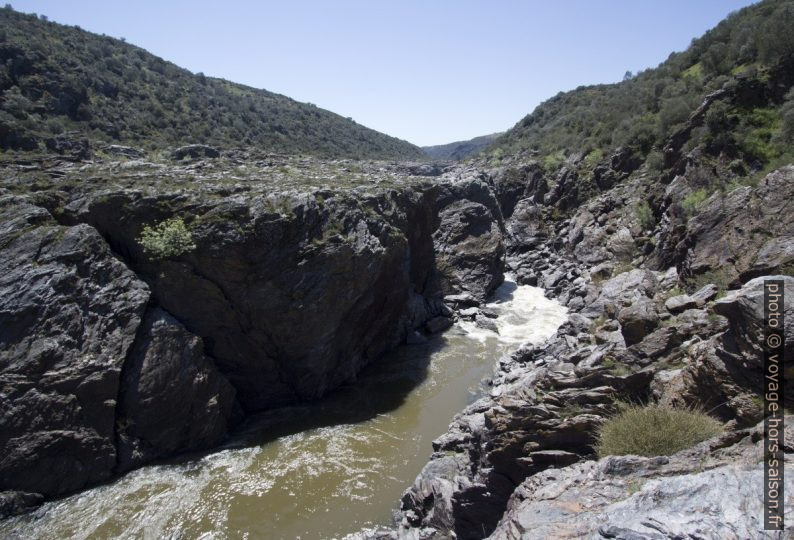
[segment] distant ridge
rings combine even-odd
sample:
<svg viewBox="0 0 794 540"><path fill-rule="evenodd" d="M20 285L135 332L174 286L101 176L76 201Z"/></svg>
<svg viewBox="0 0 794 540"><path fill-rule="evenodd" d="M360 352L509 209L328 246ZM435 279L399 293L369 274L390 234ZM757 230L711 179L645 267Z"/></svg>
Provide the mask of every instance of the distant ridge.
<svg viewBox="0 0 794 540"><path fill-rule="evenodd" d="M481 136L465 141L460 141L442 145L426 146L421 148L427 156L433 159L444 160L461 160L467 157L478 153L482 150L487 147L500 136L503 132Z"/></svg>

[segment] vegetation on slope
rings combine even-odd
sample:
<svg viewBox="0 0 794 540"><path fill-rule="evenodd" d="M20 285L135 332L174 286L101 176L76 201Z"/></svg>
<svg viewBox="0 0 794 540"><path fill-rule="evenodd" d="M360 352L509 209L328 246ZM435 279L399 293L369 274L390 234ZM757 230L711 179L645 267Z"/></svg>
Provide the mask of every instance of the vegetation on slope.
<svg viewBox="0 0 794 540"><path fill-rule="evenodd" d="M152 149L200 142L222 147L256 146L263 150L282 153L303 153L328 157L372 158L419 158L424 155L418 147L359 125L355 122L310 104L298 102L281 95L190 72L123 41L47 21L43 18L16 12L8 6L0 11L0 148L35 150L40 148L44 139L65 132L77 131L83 136L100 141L141 146Z"/></svg>
<svg viewBox="0 0 794 540"><path fill-rule="evenodd" d="M732 14L681 53L674 53L657 68L644 71L615 84L590 86L559 94L539 106L497 141L485 155L529 155L539 160L550 170L557 170L567 156L574 154L586 155L593 163L620 147L627 148L654 168L662 168L663 161L660 151L666 141L685 124L690 114L702 103L705 96L724 87L734 90L734 99L720 101L710 108L704 124L690 133L684 151L702 145L711 154L741 160L756 169L773 164L792 161L791 145L794 140L794 92L789 91L794 75L794 3L790 0L765 0Z"/></svg>

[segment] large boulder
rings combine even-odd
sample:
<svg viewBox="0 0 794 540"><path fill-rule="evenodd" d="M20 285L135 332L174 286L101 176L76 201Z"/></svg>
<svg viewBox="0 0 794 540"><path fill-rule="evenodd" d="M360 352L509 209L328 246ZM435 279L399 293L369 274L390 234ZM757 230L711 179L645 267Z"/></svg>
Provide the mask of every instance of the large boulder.
<svg viewBox="0 0 794 540"><path fill-rule="evenodd" d="M545 471L526 480L516 489L498 526L490 537L497 540L523 538L612 538L628 540L676 538L789 538L794 531L792 524L781 534L762 535L763 494L762 489L763 465L757 460L761 453L762 425L753 429L722 436L669 457L612 456L596 461L589 461L561 469ZM785 490L794 489L794 480L786 477ZM785 458L787 467L792 461L790 453Z"/></svg>
<svg viewBox="0 0 794 540"><path fill-rule="evenodd" d="M794 262L794 210L788 202L794 197L794 166L786 166L767 175L757 188L745 187L738 188L726 194L716 193L703 203L697 216L688 221L685 236L677 246L678 256L693 277L704 273L713 280L718 278L724 285L738 283L748 278L768 274L778 273Z"/></svg>
<svg viewBox="0 0 794 540"><path fill-rule="evenodd" d="M135 337L149 294L149 288L114 256L99 233L88 225L61 227L45 211L20 199L0 199L0 389L0 490L15 490L55 496L107 479L116 465L115 424L122 366Z"/></svg>
<svg viewBox="0 0 794 540"><path fill-rule="evenodd" d="M504 260L505 250L499 224L489 209L482 204L468 200L461 200L444 207L439 216L440 223L433 237L436 253L436 265L442 279L442 289L445 294L453 294L467 292L479 300L483 300L490 295L503 280Z"/></svg>
<svg viewBox="0 0 794 540"><path fill-rule="evenodd" d="M547 240L550 232L542 213L542 207L528 198L519 200L515 207L512 216L506 224L509 245L512 250L521 252L533 249L539 246Z"/></svg>
<svg viewBox="0 0 794 540"><path fill-rule="evenodd" d="M629 305L641 299L653 297L658 287L658 280L652 271L641 269L635 269L617 275L602 283L600 288L591 290L586 299L586 306L582 313L583 315L597 317L605 312L616 314L622 305Z"/></svg>
<svg viewBox="0 0 794 540"><path fill-rule="evenodd" d="M794 343L794 278L789 276L775 275L759 277L749 281L740 289L731 291L725 296L715 302L714 309L715 313L725 316L729 322L731 332L736 343L749 362L760 369L763 365L765 315L764 317L764 282L771 280L779 280L783 282L785 295L784 314L786 343L790 344ZM783 362L787 365L791 365L794 358L794 350L789 345Z"/></svg>
<svg viewBox="0 0 794 540"><path fill-rule="evenodd" d="M659 316L655 308L654 302L646 297L640 297L629 305L620 309L617 316L626 345L629 346L640 342L658 326L659 322Z"/></svg>
<svg viewBox="0 0 794 540"><path fill-rule="evenodd" d="M206 448L216 444L226 436L228 427L235 422L237 409L234 389L205 354L202 340L189 332L176 320L160 308L154 308L147 313L142 324L139 339L131 351L123 370L118 410L119 442L119 470L125 470L143 463L182 451Z"/></svg>

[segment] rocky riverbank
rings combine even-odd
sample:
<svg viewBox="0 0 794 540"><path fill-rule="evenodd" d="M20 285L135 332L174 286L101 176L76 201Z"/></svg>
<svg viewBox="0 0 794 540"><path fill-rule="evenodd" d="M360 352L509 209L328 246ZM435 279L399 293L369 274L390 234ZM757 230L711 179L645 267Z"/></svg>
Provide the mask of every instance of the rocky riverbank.
<svg viewBox="0 0 794 540"><path fill-rule="evenodd" d="M524 282L538 285L570 308L570 320L543 346L525 347L499 361L488 394L455 417L448 431L434 442L432 458L403 497L394 529L359 533L363 538L674 538L708 533L712 537L760 537L761 466L762 372L760 342L763 335L762 282L766 273L785 281L787 321L794 312L794 279L791 274L794 217L787 195L794 184L794 166L768 174L756 187L747 186L711 196L691 220L682 212L681 202L692 189L690 181L703 173L691 155L690 173L677 176L663 192L642 172L600 171L600 176L620 176L621 184L599 188L596 174L584 179L564 168L551 190L536 165L493 171L490 178L497 194L517 196L507 211L507 266ZM726 434L668 458L609 457L596 462L595 437L602 422L617 411L621 402L656 402L664 405L700 407L725 422ZM636 209L645 203L657 213L644 221ZM565 217L559 210L576 200L576 209ZM792 368L787 367L786 395L790 396ZM787 464L794 449L789 438L785 448ZM787 341L794 338L794 325L786 324Z"/></svg>

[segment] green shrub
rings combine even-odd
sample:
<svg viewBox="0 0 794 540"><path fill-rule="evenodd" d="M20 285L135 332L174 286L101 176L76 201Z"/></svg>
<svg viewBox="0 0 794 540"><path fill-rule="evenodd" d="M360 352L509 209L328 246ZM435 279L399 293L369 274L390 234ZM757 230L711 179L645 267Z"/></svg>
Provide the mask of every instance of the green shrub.
<svg viewBox="0 0 794 540"><path fill-rule="evenodd" d="M786 95L786 100L781 108L780 114L781 116L781 133L779 135L783 142L788 143L794 142L794 87Z"/></svg>
<svg viewBox="0 0 794 540"><path fill-rule="evenodd" d="M646 159L646 163L649 171L660 172L664 170L664 156L660 151L656 150L651 150Z"/></svg>
<svg viewBox="0 0 794 540"><path fill-rule="evenodd" d="M565 154L561 151L556 152L545 156L542 161L542 165L544 169L547 173L555 173L561 167L565 160Z"/></svg>
<svg viewBox="0 0 794 540"><path fill-rule="evenodd" d="M501 148L496 148L491 154L491 166L498 166L501 162L504 156L504 150Z"/></svg>
<svg viewBox="0 0 794 540"><path fill-rule="evenodd" d="M649 230L653 228L656 223L651 209L647 202L648 201L642 201L635 206L635 214L643 230Z"/></svg>
<svg viewBox="0 0 794 540"><path fill-rule="evenodd" d="M723 429L721 423L696 409L674 408L657 405L624 405L618 415L606 421L600 428L596 449L600 457L611 455L632 455L649 456L671 455L721 433Z"/></svg>
<svg viewBox="0 0 794 540"><path fill-rule="evenodd" d="M138 240L147 255L153 259L165 259L178 256L196 248L190 232L181 218L172 218L161 222L155 226L145 226Z"/></svg>
<svg viewBox="0 0 794 540"><path fill-rule="evenodd" d="M592 150L588 153L584 159L584 164L587 169L592 169L604 158L604 154L603 149L597 148Z"/></svg>
<svg viewBox="0 0 794 540"><path fill-rule="evenodd" d="M697 214L697 209L709 196L708 192L703 188L692 193L685 197L681 204L683 212L687 217L691 217Z"/></svg>
<svg viewBox="0 0 794 540"><path fill-rule="evenodd" d="M706 285L712 284L716 285L721 294L731 288L732 283L736 280L737 275L730 265L726 265L700 274L696 274L687 280L687 289L688 293L693 293Z"/></svg>

